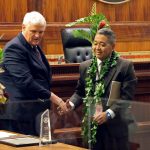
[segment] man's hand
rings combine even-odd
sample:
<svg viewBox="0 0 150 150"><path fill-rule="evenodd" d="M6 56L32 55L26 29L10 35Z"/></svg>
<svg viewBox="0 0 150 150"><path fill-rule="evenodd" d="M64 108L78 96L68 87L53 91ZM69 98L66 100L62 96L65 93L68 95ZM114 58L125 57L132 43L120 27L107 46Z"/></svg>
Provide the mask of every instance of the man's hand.
<svg viewBox="0 0 150 150"><path fill-rule="evenodd" d="M60 104L63 105L62 108L59 104L59 107L57 108L59 115L63 115L71 111L72 109L72 108L69 102L69 98L66 102L67 103Z"/></svg>
<svg viewBox="0 0 150 150"><path fill-rule="evenodd" d="M62 100L59 104L59 106L57 108L58 112L60 115L64 114L68 112L68 109L65 102Z"/></svg>
<svg viewBox="0 0 150 150"><path fill-rule="evenodd" d="M106 122L107 120L107 116L106 112L102 112L98 114L97 112L93 117L94 122L95 121L100 125Z"/></svg>
<svg viewBox="0 0 150 150"><path fill-rule="evenodd" d="M69 100L70 102L69 98L66 102L66 105L68 109L68 111L71 111L72 109L72 105L71 107Z"/></svg>

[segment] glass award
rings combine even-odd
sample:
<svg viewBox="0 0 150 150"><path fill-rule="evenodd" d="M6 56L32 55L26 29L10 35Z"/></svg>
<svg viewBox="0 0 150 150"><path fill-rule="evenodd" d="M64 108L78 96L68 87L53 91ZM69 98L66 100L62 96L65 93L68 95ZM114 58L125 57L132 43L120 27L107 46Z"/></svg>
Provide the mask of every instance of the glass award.
<svg viewBox="0 0 150 150"><path fill-rule="evenodd" d="M89 117L93 117L98 115L103 112L103 108L102 104L91 104L90 106L89 113Z"/></svg>
<svg viewBox="0 0 150 150"><path fill-rule="evenodd" d="M103 108L102 104L97 104L96 103L94 116L96 116L103 112Z"/></svg>
<svg viewBox="0 0 150 150"><path fill-rule="evenodd" d="M93 136L93 129L94 129L92 124L94 123L93 120L95 118L99 116L103 111L103 107L101 102L95 104L94 103L89 105L88 114L87 123L88 121L87 128L88 130L86 131L87 137L85 137L84 142L86 143L83 143L87 146L86 147L88 146L89 149L92 149L92 145L91 140Z"/></svg>
<svg viewBox="0 0 150 150"><path fill-rule="evenodd" d="M41 116L41 120L40 131L40 135L39 146L43 146L49 144L51 141L51 131L50 120L49 109L48 109L44 111Z"/></svg>

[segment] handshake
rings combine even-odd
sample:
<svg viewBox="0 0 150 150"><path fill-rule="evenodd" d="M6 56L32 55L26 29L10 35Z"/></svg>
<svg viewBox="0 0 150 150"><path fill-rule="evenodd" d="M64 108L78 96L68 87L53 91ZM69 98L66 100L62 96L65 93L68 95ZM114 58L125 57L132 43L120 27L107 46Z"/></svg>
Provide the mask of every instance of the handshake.
<svg viewBox="0 0 150 150"><path fill-rule="evenodd" d="M62 99L60 102L57 108L57 110L59 115L63 115L71 111L73 108L70 104L69 98L65 103Z"/></svg>

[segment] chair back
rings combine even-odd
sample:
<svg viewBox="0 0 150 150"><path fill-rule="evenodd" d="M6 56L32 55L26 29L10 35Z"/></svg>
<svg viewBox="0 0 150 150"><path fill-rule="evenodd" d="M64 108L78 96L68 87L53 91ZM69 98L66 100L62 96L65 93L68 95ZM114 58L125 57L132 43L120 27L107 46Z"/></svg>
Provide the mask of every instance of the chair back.
<svg viewBox="0 0 150 150"><path fill-rule="evenodd" d="M72 30L80 29L85 30L90 32L90 29L88 28L65 28L61 30L61 34L63 47L65 62L68 63L79 63L81 62L92 58L92 48L91 43L87 40L79 38L74 37L72 33L74 31Z"/></svg>

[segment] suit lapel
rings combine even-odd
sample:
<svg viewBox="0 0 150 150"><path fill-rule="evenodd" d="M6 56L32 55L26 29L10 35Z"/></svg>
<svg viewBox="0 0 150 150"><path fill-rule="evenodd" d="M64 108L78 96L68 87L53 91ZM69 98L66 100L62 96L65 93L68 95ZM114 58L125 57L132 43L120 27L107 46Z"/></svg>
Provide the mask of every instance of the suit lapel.
<svg viewBox="0 0 150 150"><path fill-rule="evenodd" d="M45 72L47 77L48 76L49 78L49 73L50 69L49 71L49 66L47 65L49 65L44 55L39 46L38 45L38 49L40 53L42 58L43 58L43 62L40 61L36 54L31 46L26 40L22 34L23 33L19 33L18 36L18 37L25 47L29 52L31 57L32 57L33 62L34 60Z"/></svg>
<svg viewBox="0 0 150 150"><path fill-rule="evenodd" d="M35 62L37 62L41 67L42 63L38 58L36 54L32 48L31 50L31 56Z"/></svg>
<svg viewBox="0 0 150 150"><path fill-rule="evenodd" d="M23 44L30 52L31 56L35 62L36 62L41 66L42 65L43 67L42 63L37 56L34 50L31 46L26 40L22 34L23 33L19 33L18 37ZM38 46L38 51L40 48ZM42 53L40 49L40 54Z"/></svg>
<svg viewBox="0 0 150 150"><path fill-rule="evenodd" d="M49 64L45 56L39 47L38 48L38 49L42 59L42 60L43 61L39 60L43 68L48 76L49 79L49 70L50 72L49 68Z"/></svg>
<svg viewBox="0 0 150 150"><path fill-rule="evenodd" d="M113 76L114 76L116 71L116 67L114 67L111 69L110 70L107 75L104 79L105 88L107 88L107 87L110 83L112 80Z"/></svg>
<svg viewBox="0 0 150 150"><path fill-rule="evenodd" d="M40 49L39 52L41 56L42 60L39 59L36 53L32 50L32 55L31 55L35 62L36 61L38 63L45 72L47 74L48 74L49 68L47 68L47 66L45 62L45 59L47 59L43 56L44 54L43 55Z"/></svg>

